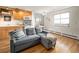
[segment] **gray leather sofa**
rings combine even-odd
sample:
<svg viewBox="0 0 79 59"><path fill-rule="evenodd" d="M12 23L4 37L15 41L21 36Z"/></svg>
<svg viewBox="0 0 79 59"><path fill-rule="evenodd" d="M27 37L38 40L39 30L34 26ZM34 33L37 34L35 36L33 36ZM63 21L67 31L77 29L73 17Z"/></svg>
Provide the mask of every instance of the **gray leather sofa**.
<svg viewBox="0 0 79 59"><path fill-rule="evenodd" d="M12 31L8 34L10 34L10 39L11 37L10 42L10 50L12 53L19 52L24 49L34 46L40 43L48 49L48 48L52 48L53 45L54 47L56 43L56 40L55 42L54 40L55 44L53 44L52 40L47 40L44 38L42 37L47 35L47 32L42 31L37 28L27 28L23 30L18 30Z"/></svg>

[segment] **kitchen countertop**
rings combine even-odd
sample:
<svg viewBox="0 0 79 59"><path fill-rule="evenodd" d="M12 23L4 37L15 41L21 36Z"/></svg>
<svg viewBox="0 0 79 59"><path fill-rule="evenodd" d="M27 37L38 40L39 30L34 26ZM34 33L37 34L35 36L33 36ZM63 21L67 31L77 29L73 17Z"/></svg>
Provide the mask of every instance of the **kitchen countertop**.
<svg viewBox="0 0 79 59"><path fill-rule="evenodd" d="M21 26L25 26L23 25L1 25L0 27L10 27Z"/></svg>

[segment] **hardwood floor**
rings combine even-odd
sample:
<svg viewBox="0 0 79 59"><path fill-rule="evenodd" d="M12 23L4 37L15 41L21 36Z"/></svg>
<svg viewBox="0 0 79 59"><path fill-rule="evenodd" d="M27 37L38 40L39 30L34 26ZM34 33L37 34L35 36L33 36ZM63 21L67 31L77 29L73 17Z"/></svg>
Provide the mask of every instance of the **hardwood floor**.
<svg viewBox="0 0 79 59"><path fill-rule="evenodd" d="M9 40L0 40L0 53L8 53L10 51L9 46Z"/></svg>
<svg viewBox="0 0 79 59"><path fill-rule="evenodd" d="M26 49L20 53L79 53L79 41L77 40L66 37L54 34L53 33L52 37L53 35L57 37L56 45L55 48L50 49L48 50L44 48L41 44L39 44L33 47ZM8 40L4 41L6 40L0 40L0 52L3 53L8 53L10 51L9 46L9 41Z"/></svg>

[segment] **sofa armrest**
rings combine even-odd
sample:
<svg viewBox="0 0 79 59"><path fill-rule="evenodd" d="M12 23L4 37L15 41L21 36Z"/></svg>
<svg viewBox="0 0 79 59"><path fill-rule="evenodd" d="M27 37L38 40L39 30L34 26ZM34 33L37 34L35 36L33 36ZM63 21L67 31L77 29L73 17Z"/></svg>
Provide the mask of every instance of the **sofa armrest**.
<svg viewBox="0 0 79 59"><path fill-rule="evenodd" d="M16 41L14 40L17 40L10 35L10 52L13 53L15 52L15 46L14 46Z"/></svg>
<svg viewBox="0 0 79 59"><path fill-rule="evenodd" d="M14 41L12 40L10 40L10 52L13 53L15 52L14 43Z"/></svg>
<svg viewBox="0 0 79 59"><path fill-rule="evenodd" d="M47 35L48 32L43 30L42 33L46 33Z"/></svg>

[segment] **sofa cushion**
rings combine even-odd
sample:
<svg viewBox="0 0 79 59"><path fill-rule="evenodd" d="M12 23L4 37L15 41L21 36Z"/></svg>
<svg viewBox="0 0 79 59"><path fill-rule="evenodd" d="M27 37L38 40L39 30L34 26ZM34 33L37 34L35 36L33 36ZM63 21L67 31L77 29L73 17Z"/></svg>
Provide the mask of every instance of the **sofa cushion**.
<svg viewBox="0 0 79 59"><path fill-rule="evenodd" d="M26 36L22 30L14 30L16 31L12 31L11 33L14 38L16 38L16 40L22 39L23 37L27 37Z"/></svg>
<svg viewBox="0 0 79 59"><path fill-rule="evenodd" d="M36 28L27 28L26 30L26 34L29 35L35 35L36 34L35 29Z"/></svg>
<svg viewBox="0 0 79 59"><path fill-rule="evenodd" d="M42 32L42 28L40 27L36 27L35 29L37 34Z"/></svg>
<svg viewBox="0 0 79 59"><path fill-rule="evenodd" d="M45 36L47 35L43 33L38 33L38 34L40 37Z"/></svg>
<svg viewBox="0 0 79 59"><path fill-rule="evenodd" d="M24 41L23 44L19 45L18 46L16 45L15 50L17 52L27 48L26 49L35 45L34 45L39 44L39 40L33 40L28 42L27 41ZM25 43L24 43L25 42ZM27 43L26 42L27 42Z"/></svg>
<svg viewBox="0 0 79 59"><path fill-rule="evenodd" d="M39 41L40 36L36 35L30 35L32 36L28 36L21 39L23 40L17 40L17 43L16 41L15 46L18 45L20 45L28 43L29 42L30 44L32 40L33 41L38 40Z"/></svg>
<svg viewBox="0 0 79 59"><path fill-rule="evenodd" d="M37 39L41 37L38 35L31 35L27 37L29 38L27 39L35 39L33 38Z"/></svg>

